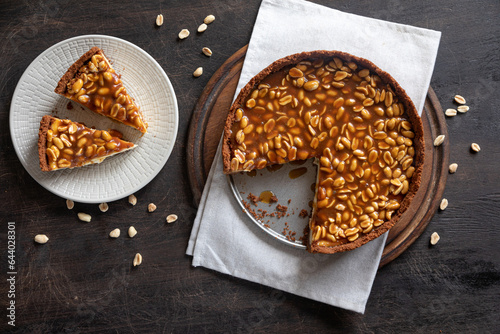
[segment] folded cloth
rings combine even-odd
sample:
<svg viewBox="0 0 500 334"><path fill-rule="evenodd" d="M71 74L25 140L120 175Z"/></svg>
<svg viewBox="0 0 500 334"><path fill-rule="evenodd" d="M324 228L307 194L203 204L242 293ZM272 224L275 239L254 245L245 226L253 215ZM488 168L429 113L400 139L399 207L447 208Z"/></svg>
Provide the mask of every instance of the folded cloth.
<svg viewBox="0 0 500 334"><path fill-rule="evenodd" d="M193 256L192 266L201 266L335 306L363 313L381 257L387 234L352 251L333 255L314 254L282 244L261 231L241 210L228 185L226 177L222 171L222 160L219 148L213 164L204 190L187 249L187 254ZM305 51L320 50L339 50L370 60L383 70L391 74L406 91L421 114L434 66L441 34L440 32L393 23L346 13L301 0L263 0L254 27L236 93L255 75L274 61L288 55Z"/></svg>

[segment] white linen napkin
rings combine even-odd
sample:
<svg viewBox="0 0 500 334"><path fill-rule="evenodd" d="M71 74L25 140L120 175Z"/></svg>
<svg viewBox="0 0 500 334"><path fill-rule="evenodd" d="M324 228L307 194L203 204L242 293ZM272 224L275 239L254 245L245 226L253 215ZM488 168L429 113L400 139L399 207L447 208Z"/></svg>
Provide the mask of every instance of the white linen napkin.
<svg viewBox="0 0 500 334"><path fill-rule="evenodd" d="M242 211L232 194L225 176L222 172L222 160L219 148L207 180L186 252L193 257L192 266L201 266L335 306L363 313L372 285L386 240L387 234L353 251L333 255L313 254L280 243L261 231ZM263 0L255 24L236 93L254 76L264 68L279 58L298 52L316 50L340 50L368 59L393 76L406 91L421 114L434 66L441 34L440 32L388 22L346 13L300 0Z"/></svg>

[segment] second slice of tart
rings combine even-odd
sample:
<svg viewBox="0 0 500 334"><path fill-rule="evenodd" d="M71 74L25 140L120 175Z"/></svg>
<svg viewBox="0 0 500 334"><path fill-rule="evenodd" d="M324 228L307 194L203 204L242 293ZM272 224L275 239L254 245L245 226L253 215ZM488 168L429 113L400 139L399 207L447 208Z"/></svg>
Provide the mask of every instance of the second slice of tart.
<svg viewBox="0 0 500 334"><path fill-rule="evenodd" d="M97 47L93 47L76 61L67 71L62 77L58 83L55 92L83 105L84 106L95 112L132 127L144 133L147 133L147 124L144 119L139 107L128 93L119 75L115 71L101 49Z"/></svg>
<svg viewBox="0 0 500 334"><path fill-rule="evenodd" d="M112 130L108 131L91 129L82 124L66 119L60 119L47 115L42 118L40 124L38 146L38 151L41 171L50 171L68 168L80 167L85 165L99 163L111 156L131 149L136 147L133 143L122 140L121 135Z"/></svg>

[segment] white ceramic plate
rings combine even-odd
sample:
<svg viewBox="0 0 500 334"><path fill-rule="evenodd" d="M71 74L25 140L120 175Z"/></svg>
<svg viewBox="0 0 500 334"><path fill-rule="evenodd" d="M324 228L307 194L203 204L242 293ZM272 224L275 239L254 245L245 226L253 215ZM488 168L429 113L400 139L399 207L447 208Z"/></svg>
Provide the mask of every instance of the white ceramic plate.
<svg viewBox="0 0 500 334"><path fill-rule="evenodd" d="M161 67L148 53L131 43L115 37L100 35L85 35L65 40L47 49L32 62L20 79L13 96L10 112L10 131L15 150L21 162L30 175L42 186L57 195L77 202L90 203L110 202L128 196L148 184L162 169L171 153L175 142L178 126L178 108L174 90L167 76ZM121 75L128 92L138 103L149 126L148 133L141 137L141 133L136 130L85 109L72 101L73 109L67 109L69 100L53 92L57 83L68 67L93 46L99 46L111 61L114 68ZM72 169L49 172L40 171L37 149L39 122L45 114L70 119L100 129L114 128L122 132L125 140L133 141L138 147L133 150L111 157L98 164Z"/></svg>

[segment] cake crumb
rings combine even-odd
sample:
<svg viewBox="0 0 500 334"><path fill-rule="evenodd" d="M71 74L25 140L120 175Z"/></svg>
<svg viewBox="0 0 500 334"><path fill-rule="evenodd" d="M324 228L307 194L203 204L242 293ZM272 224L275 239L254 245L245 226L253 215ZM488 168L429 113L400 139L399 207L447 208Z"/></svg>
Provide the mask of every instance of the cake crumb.
<svg viewBox="0 0 500 334"><path fill-rule="evenodd" d="M295 242L296 240L295 236L296 232L291 231L289 227L288 222L285 222L285 226L282 232L286 239L290 241Z"/></svg>
<svg viewBox="0 0 500 334"><path fill-rule="evenodd" d="M276 207L276 210L282 212L286 212L288 208L287 206L284 206L280 204L279 203Z"/></svg>
<svg viewBox="0 0 500 334"><path fill-rule="evenodd" d="M277 218L281 218L287 216L287 212L288 208L287 206L280 205L282 204L277 204L276 209L276 216Z"/></svg>
<svg viewBox="0 0 500 334"><path fill-rule="evenodd" d="M306 209L302 209L299 214L299 217L304 218L308 217L308 215L309 215L307 210Z"/></svg>
<svg viewBox="0 0 500 334"><path fill-rule="evenodd" d="M247 197L247 199L255 206L257 206L257 204L260 200L259 196L257 196L251 193L250 192L248 196Z"/></svg>

